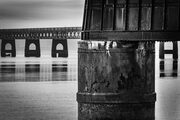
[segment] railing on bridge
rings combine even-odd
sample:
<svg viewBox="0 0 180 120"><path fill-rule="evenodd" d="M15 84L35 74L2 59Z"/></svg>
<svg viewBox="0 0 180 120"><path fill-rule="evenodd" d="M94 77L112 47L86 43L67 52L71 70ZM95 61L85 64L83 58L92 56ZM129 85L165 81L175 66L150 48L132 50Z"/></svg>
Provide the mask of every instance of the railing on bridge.
<svg viewBox="0 0 180 120"><path fill-rule="evenodd" d="M0 39L33 39L31 38L36 39L80 39L81 33L80 35L81 31L81 27L58 27L56 28L35 28L19 29L0 29Z"/></svg>

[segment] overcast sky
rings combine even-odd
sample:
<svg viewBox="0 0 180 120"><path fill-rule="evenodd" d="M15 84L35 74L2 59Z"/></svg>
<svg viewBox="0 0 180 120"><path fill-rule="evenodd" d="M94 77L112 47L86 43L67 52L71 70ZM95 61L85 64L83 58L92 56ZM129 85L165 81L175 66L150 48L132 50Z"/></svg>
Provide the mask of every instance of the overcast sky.
<svg viewBox="0 0 180 120"><path fill-rule="evenodd" d="M83 9L84 5L84 0L0 0L0 29L7 28L22 28L43 27L65 27L78 26L82 26Z"/></svg>

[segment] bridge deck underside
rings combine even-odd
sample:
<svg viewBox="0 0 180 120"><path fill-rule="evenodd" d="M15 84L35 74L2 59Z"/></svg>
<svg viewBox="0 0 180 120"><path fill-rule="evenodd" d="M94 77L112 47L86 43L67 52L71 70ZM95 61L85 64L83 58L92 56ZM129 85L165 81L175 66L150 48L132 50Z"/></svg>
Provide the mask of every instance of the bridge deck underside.
<svg viewBox="0 0 180 120"><path fill-rule="evenodd" d="M108 40L131 41L140 41L144 42L149 41L160 41L164 42L169 41L180 41L180 32L178 31L84 31L86 32L82 32L82 39L84 40L88 40L90 38L92 40Z"/></svg>

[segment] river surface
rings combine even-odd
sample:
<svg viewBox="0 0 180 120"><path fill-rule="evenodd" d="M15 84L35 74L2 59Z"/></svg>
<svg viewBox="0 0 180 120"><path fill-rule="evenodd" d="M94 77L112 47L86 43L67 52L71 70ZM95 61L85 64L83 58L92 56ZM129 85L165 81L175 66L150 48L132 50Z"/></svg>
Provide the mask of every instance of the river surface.
<svg viewBox="0 0 180 120"><path fill-rule="evenodd" d="M0 120L77 120L78 113L77 106L76 98L77 86L77 50L71 53L69 58L50 58L46 57L42 58L25 58L21 57L13 58L0 58ZM155 120L180 120L180 60L173 60L171 55L166 55L164 60L160 60L158 57L159 55L158 48L159 46L157 42L156 47L156 74L155 78L157 98L155 109ZM164 70L160 69L160 63L162 67L164 61ZM173 71L173 62L175 67Z"/></svg>

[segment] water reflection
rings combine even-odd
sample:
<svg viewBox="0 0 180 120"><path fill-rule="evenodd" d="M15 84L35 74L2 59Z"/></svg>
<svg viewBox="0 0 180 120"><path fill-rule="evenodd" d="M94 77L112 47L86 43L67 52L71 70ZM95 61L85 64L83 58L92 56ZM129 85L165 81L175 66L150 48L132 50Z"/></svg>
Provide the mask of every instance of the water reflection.
<svg viewBox="0 0 180 120"><path fill-rule="evenodd" d="M161 60L159 66L160 64L159 68L160 66L160 77L177 77L178 75L178 60L173 59L175 60L167 60L163 59L165 60Z"/></svg>
<svg viewBox="0 0 180 120"><path fill-rule="evenodd" d="M52 64L52 72L68 72L68 64Z"/></svg>
<svg viewBox="0 0 180 120"><path fill-rule="evenodd" d="M9 63L11 64L5 64L1 65L1 69L0 67L1 71L0 72L3 73L15 73L15 69L16 65L13 63Z"/></svg>
<svg viewBox="0 0 180 120"><path fill-rule="evenodd" d="M27 81L34 81L34 82L38 80L39 78L40 80L40 64L36 63L37 64L31 64L27 63L26 65L25 63L25 78L28 78Z"/></svg>
<svg viewBox="0 0 180 120"><path fill-rule="evenodd" d="M55 81L59 81L57 80L66 81L68 78L68 73L67 75L68 69L68 64L66 63L59 64L57 63L53 63L52 66L52 76L55 78L51 80Z"/></svg>
<svg viewBox="0 0 180 120"><path fill-rule="evenodd" d="M36 82L43 81L73 81L77 80L77 66L76 61L71 60L67 59L63 60L51 59L52 60L44 61L39 60L33 61L25 61L27 60L21 61L19 62L18 60L14 62L9 61L0 61L0 81L6 82L9 81L31 81L33 82L38 81Z"/></svg>
<svg viewBox="0 0 180 120"><path fill-rule="evenodd" d="M8 81L15 81L14 77L12 76L15 75L16 68L15 70L16 66L14 62L9 62L11 63L4 63L0 65L0 81L5 81L3 80Z"/></svg>
<svg viewBox="0 0 180 120"><path fill-rule="evenodd" d="M40 71L40 64L25 64L25 72L28 73L39 73Z"/></svg>

